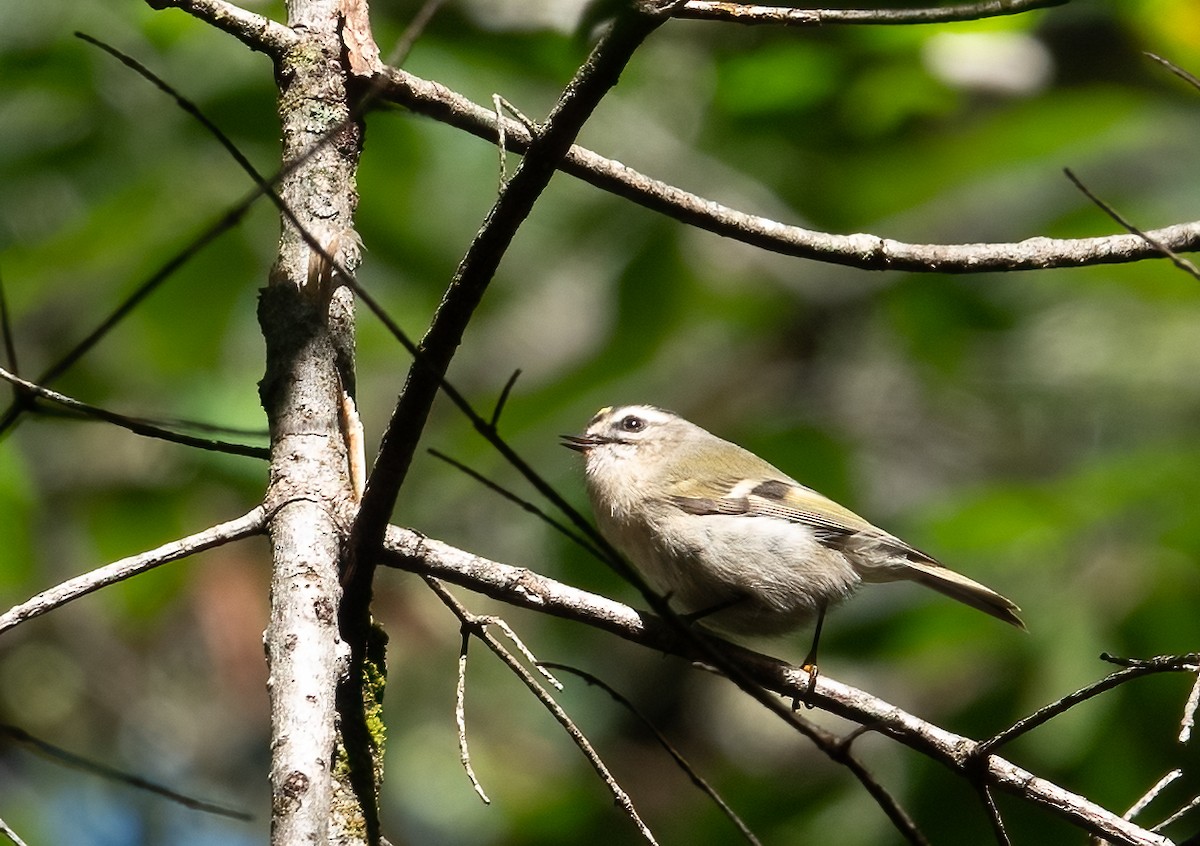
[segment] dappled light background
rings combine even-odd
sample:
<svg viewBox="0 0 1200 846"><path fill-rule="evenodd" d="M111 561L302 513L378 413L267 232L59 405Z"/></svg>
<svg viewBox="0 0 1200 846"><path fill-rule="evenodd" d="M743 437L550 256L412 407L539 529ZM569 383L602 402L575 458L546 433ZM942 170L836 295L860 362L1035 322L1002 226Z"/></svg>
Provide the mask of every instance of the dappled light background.
<svg viewBox="0 0 1200 846"><path fill-rule="evenodd" d="M869 587L827 620L821 670L954 731L981 738L1109 671L1099 652L1133 657L1196 650L1200 641L1200 283L1166 263L968 277L859 271L777 256L689 228L559 174L516 239L450 373L478 409L489 410L512 371L521 370L500 430L552 482L584 508L578 458L555 444L606 404L652 401L731 439L1023 606L1028 635L907 584ZM1185 0L1075 0L1067 6L988 22L935 27L776 29L674 21L652 36L579 140L605 156L729 206L811 228L928 243L1103 235L1120 229L1063 177L1064 167L1143 229L1197 218L1200 95L1142 53L1149 50L1200 74L1200 7ZM0 267L23 375L34 378L252 187L214 139L152 86L71 33L80 29L133 55L197 103L266 174L279 167L271 62L177 11L155 12L134 0L50 0L0 8ZM192 795L254 812L254 823L220 820L58 765L0 739L0 815L31 844L263 843L269 818L266 673L262 650L269 573L265 542L249 541L177 563L76 602L0 637L0 722ZM391 636L384 830L393 843L532 844L635 842L635 833L572 744L512 676L478 647L470 653L466 714L474 766L494 803L482 806L460 769L453 710L459 627L416 577L388 570L377 577L375 613ZM148 441L100 424L28 416L0 445L0 609L80 572L238 515L261 497L266 464ZM720 679L581 626L507 608L457 590L472 610L503 614L538 656L593 671L632 699L769 843L889 844L899 837L856 781ZM257 392L264 352L253 310L276 249L278 218L261 200L245 220L187 263L58 383L61 391L120 412L234 427L228 438L264 442ZM417 337L498 189L498 155L490 145L394 107L368 116L359 227L367 251L358 278ZM1172 767L1186 769L1142 821L1154 822L1200 790L1196 748L1176 743L1188 678L1143 679L1058 718L1005 751L1018 764L1121 812ZM576 4L460 0L440 11L404 66L486 105L496 92L534 119L544 116L588 48ZM635 591L532 517L431 456L420 456L393 520L477 553L637 604ZM632 717L597 690L567 676L561 697L664 843L725 844L738 836ZM936 844L991 837L978 796L939 766L870 733L854 746ZM410 360L367 313L359 327L359 403L373 450ZM527 497L533 495L448 403L437 406L424 441ZM1016 843L1049 843L1079 836L1042 812L999 799ZM418 4L377 0L371 11L385 56ZM803 635L755 646L795 661L809 646ZM838 733L852 728L815 710L805 715ZM283 4L246 4L281 19ZM1168 833L1194 833L1195 817Z"/></svg>

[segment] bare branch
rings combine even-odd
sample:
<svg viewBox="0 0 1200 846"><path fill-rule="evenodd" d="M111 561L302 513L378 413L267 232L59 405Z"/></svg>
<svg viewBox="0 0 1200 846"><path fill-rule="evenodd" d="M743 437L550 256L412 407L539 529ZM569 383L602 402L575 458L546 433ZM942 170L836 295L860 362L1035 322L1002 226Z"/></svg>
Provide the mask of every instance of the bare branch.
<svg viewBox="0 0 1200 846"><path fill-rule="evenodd" d="M1012 846L1012 842L1009 836L1002 816L997 805L990 785L983 783L978 786L981 797L983 803L998 846Z"/></svg>
<svg viewBox="0 0 1200 846"><path fill-rule="evenodd" d="M1194 88L1200 91L1200 78L1176 65L1172 62L1158 55L1151 52L1145 52L1146 56L1159 63L1171 72Z"/></svg>
<svg viewBox="0 0 1200 846"><path fill-rule="evenodd" d="M1097 196L1068 168L1063 170L1068 179L1090 200L1108 216L1131 233L1141 238L1163 255L1171 260L1177 267L1195 278L1200 279L1200 271L1194 263L1180 256L1170 248L1158 242L1152 237L1130 222L1110 205Z"/></svg>
<svg viewBox="0 0 1200 846"><path fill-rule="evenodd" d="M1169 846L1170 840L1141 828L1086 799L986 751L988 746L931 724L887 702L821 674L808 700L818 707L884 734L964 775L980 773L986 782L1043 808L1090 833L1130 846ZM573 588L527 570L487 560L408 530L389 526L384 563L450 581L508 603L595 626L642 645L691 660L702 659L692 641L661 620L604 597ZM713 638L705 638L746 676L765 688L789 699L806 692L810 675L801 668ZM1146 662L1143 672L1180 670L1179 664L1165 660Z"/></svg>
<svg viewBox="0 0 1200 846"><path fill-rule="evenodd" d="M2 277L0 277L0 332L3 336L3 344L6 356L6 364L13 373L19 373L17 354L10 315L7 303L7 298Z"/></svg>
<svg viewBox="0 0 1200 846"><path fill-rule="evenodd" d="M1198 671L1184 708L1178 740L1181 743L1188 743L1195 723L1195 715L1200 702L1200 671Z"/></svg>
<svg viewBox="0 0 1200 846"><path fill-rule="evenodd" d="M298 42L296 34L288 26L241 8L224 0L146 0L148 6L155 9L177 8L237 38L252 49L277 58Z"/></svg>
<svg viewBox="0 0 1200 846"><path fill-rule="evenodd" d="M98 343L140 303L185 264L222 234L237 225L260 195L260 191L255 191L231 208L171 257L152 274L138 285L96 328L39 376L36 382L46 386L71 368L93 347ZM13 403L0 418L0 435L10 429L26 408L20 403Z"/></svg>
<svg viewBox="0 0 1200 846"><path fill-rule="evenodd" d="M1155 673L1168 672L1195 672L1200 655L1191 654L1180 656L1163 656L1159 658L1128 662L1129 666L1047 705L1000 733L980 744L980 753L989 753L1085 701L1135 678Z"/></svg>
<svg viewBox="0 0 1200 846"><path fill-rule="evenodd" d="M460 761L473 788L484 804L492 804L490 799L483 788L472 766L466 738L465 701L467 659L470 640L470 631L464 626L462 632L462 636L458 664L458 678L456 689L455 713L460 753Z"/></svg>
<svg viewBox="0 0 1200 846"><path fill-rule="evenodd" d="M561 170L606 191L680 221L776 253L868 270L895 270L949 273L1031 270L1131 262L1160 257L1162 251L1138 236L1124 233L1100 237L1073 239L1031 238L1015 243L935 244L911 244L864 233L841 235L806 229L736 210L660 181L579 146L572 146L559 166ZM383 98L497 144L499 122L502 126L508 148L524 154L532 141L531 133L516 120L498 120L495 114L440 84L422 79L397 68L387 68L375 82ZM1158 246L1178 253L1200 250L1200 221L1191 221L1145 232Z"/></svg>
<svg viewBox="0 0 1200 846"><path fill-rule="evenodd" d="M1183 770L1175 769L1165 775L1128 809L1124 817L1131 820L1139 814L1171 783L1183 775Z"/></svg>
<svg viewBox="0 0 1200 846"><path fill-rule="evenodd" d="M144 78L172 99L180 109L197 121L216 140L220 143L238 164L252 179L261 192L270 193L272 189L228 135L204 114L195 103L184 97L174 88L137 60L112 46L85 33L77 31L74 36L101 49Z"/></svg>
<svg viewBox="0 0 1200 846"><path fill-rule="evenodd" d="M494 408L490 423L491 428L494 429L498 428L499 421L511 392L521 374L521 370L519 368L514 371L505 384L498 399Z"/></svg>
<svg viewBox="0 0 1200 846"><path fill-rule="evenodd" d="M813 26L834 24L910 25L969 21L998 16L1019 14L1030 10L1066 4L1070 0L985 0L931 8L893 9L802 9L716 0L690 0L674 13L674 17L720 21L751 25Z"/></svg>
<svg viewBox="0 0 1200 846"><path fill-rule="evenodd" d="M412 18L404 30L387 58L387 64L395 66L402 66L425 29L446 0L425 0L422 6Z"/></svg>
<svg viewBox="0 0 1200 846"><path fill-rule="evenodd" d="M22 744L55 761L73 768L159 796L188 808L202 812L249 822L254 818L251 814L214 803L193 798L139 776L81 756L32 735L24 729L10 724L0 724L0 736L4 736L15 742Z"/></svg>
<svg viewBox="0 0 1200 846"><path fill-rule="evenodd" d="M0 833L10 840L14 846L28 846L7 823L0 817Z"/></svg>
<svg viewBox="0 0 1200 846"><path fill-rule="evenodd" d="M379 549L400 487L405 479L431 407L466 328L511 241L540 196L581 127L614 84L637 47L663 22L672 5L651 11L647 1L619 16L566 88L540 132L531 141L527 153L510 182L504 187L459 265L420 347L422 354L413 363L383 438L352 533L349 568L344 582L348 604L365 606L361 599L369 596L374 553Z"/></svg>
<svg viewBox="0 0 1200 846"><path fill-rule="evenodd" d="M0 367L0 378L12 384L27 396L34 396L51 402L88 417L111 423L136 434L211 451L264 459L269 458L269 452L266 448L192 436L159 427L142 419L126 416L87 404L65 395L20 378Z"/></svg>
<svg viewBox="0 0 1200 846"><path fill-rule="evenodd" d="M26 602L11 608L0 616L0 634L24 622L61 606L89 593L159 566L217 546L263 532L267 514L261 505L239 518L220 524L188 537L166 544L148 552L122 559L69 580L36 595Z"/></svg>
<svg viewBox="0 0 1200 846"><path fill-rule="evenodd" d="M1158 831L1177 821L1190 812L1200 806L1200 796L1196 796L1188 802L1177 811L1166 818L1152 829L1152 831Z"/></svg>
<svg viewBox="0 0 1200 846"><path fill-rule="evenodd" d="M487 632L486 627L491 620L478 618L473 615L446 590L437 579L426 577L426 581L438 597L458 618L464 629L480 639L526 686L547 709L581 751L613 795L614 799L639 830L644 840L652 845L657 843L651 831L641 818L628 795L615 779L586 737L570 717L527 669L509 653L497 639Z"/></svg>
<svg viewBox="0 0 1200 846"><path fill-rule="evenodd" d="M534 516L551 527L596 558L603 559L604 555L584 538L531 502L520 497L455 459L435 449L430 449L428 454L443 461Z"/></svg>
<svg viewBox="0 0 1200 846"><path fill-rule="evenodd" d="M710 798L752 846L761 846L761 841L720 795L691 765L649 718L644 715L630 700L598 677L590 673L561 663L544 662L539 665L571 673L582 679L588 684L598 687L637 718L694 784L706 795Z"/></svg>

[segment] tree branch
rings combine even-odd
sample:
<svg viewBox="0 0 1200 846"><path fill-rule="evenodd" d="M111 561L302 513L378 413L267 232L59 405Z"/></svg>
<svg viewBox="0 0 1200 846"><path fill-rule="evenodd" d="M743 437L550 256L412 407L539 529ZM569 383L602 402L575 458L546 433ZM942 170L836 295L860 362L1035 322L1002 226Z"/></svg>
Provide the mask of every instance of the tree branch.
<svg viewBox="0 0 1200 846"><path fill-rule="evenodd" d="M345 538L355 503L342 409L354 391L354 309L352 293L339 283L328 257L337 257L337 267L352 272L359 260L354 221L358 198L356 179L363 130L354 113L345 32L347 10L342 0L289 0L288 21L297 40L276 58L282 165L277 194L283 207L278 255L259 301L259 320L266 346L266 367L259 393L270 424L272 461L266 504L280 504L269 525L272 548L271 607L266 637L271 715L272 845L379 842L375 768L383 752L367 726L366 692L375 690L362 676L383 677L382 663L374 663L369 629L356 640L345 639L339 626L340 570ZM360 37L355 48L366 58L367 43Z"/></svg>
<svg viewBox="0 0 1200 846"><path fill-rule="evenodd" d="M694 785L711 800L751 846L762 846L761 841L735 811L716 790L690 763L657 726L626 697L606 682L593 674L564 664L552 662L539 662L540 667L571 673L582 679L589 685L598 687L637 719Z"/></svg>
<svg viewBox="0 0 1200 846"><path fill-rule="evenodd" d="M1171 841L1134 824L1084 798L994 755L983 756L983 744L944 730L874 696L820 674L806 702L885 735L937 761L965 777L980 776L991 785L1024 798L1088 832L1128 846L1169 846ZM388 527L384 564L443 579L514 605L582 622L652 649L694 660L699 656L693 643L660 619L601 596L582 591L530 571L481 558L406 529ZM811 684L806 670L714 638L708 638L741 672L761 686L789 699L803 696Z"/></svg>
<svg viewBox="0 0 1200 846"><path fill-rule="evenodd" d="M1144 237L1127 233L1079 239L1055 239L1037 236L1016 243L913 244L864 233L841 235L806 229L737 210L660 181L579 146L571 146L558 168L596 187L687 224L776 253L862 269L949 273L1030 270L1130 262L1163 257L1156 245L1178 253L1200 250L1200 220L1146 231ZM385 99L496 144L499 139L498 126L502 126L508 150L525 154L533 140L530 131L518 121L502 118L442 85L389 66L373 81Z"/></svg>
<svg viewBox="0 0 1200 846"><path fill-rule="evenodd" d="M568 714L534 677L486 628L494 621L490 618L481 618L471 613L436 579L427 577L426 582L438 597L458 619L465 635L468 632L479 639L518 677L563 728L582 753L612 794L614 802L633 823L645 841L656 846L657 842L648 826L641 818L627 792L620 786L591 743Z"/></svg>
<svg viewBox="0 0 1200 846"><path fill-rule="evenodd" d="M904 25L960 22L1022 13L1030 10L1066 4L1070 0L983 0L935 8L889 9L802 9L715 0L690 0L672 15L677 18L710 20L750 25L816 26L830 24L845 24Z"/></svg>
<svg viewBox="0 0 1200 846"><path fill-rule="evenodd" d="M206 450L235 455L265 459L270 455L266 448L192 436L167 429L142 420L113 412L94 406L20 378L0 367L0 379L8 382L26 395L43 399L85 416L113 424L136 434Z"/></svg>
<svg viewBox="0 0 1200 846"><path fill-rule="evenodd" d="M78 576L40 593L23 603L13 607L0 616L0 634L28 620L46 613L94 591L167 563L249 536L263 533L266 519L266 510L259 505L241 517L215 526L185 538L171 542L148 552L125 558Z"/></svg>
<svg viewBox="0 0 1200 846"><path fill-rule="evenodd" d="M21 727L0 723L0 736L13 742L21 744L55 762L99 777L159 796L190 809L243 821L253 821L253 816L247 812L193 797L152 781L142 776L121 770L101 762L76 754L33 735Z"/></svg>
<svg viewBox="0 0 1200 846"><path fill-rule="evenodd" d="M1115 672L1098 681L1045 706L989 739L979 744L981 752L989 752L1009 743L1083 702L1138 677L1163 672L1196 672L1200 663L1200 654L1173 656L1140 661L1135 665Z"/></svg>
<svg viewBox="0 0 1200 846"><path fill-rule="evenodd" d="M266 54L276 59L298 42L296 34L290 27L239 7L225 0L146 0L148 6L157 10L172 8L179 9L235 37L252 49Z"/></svg>
<svg viewBox="0 0 1200 846"><path fill-rule="evenodd" d="M351 569L344 578L348 600L365 606L360 597L369 595L374 554L382 543L387 523L408 470L427 417L462 335L511 241L553 175L576 134L617 79L635 50L663 20L673 3L660 9L645 0L635 9L619 16L565 89L541 131L531 139L520 167L500 194L459 265L420 347L385 432L351 537Z"/></svg>

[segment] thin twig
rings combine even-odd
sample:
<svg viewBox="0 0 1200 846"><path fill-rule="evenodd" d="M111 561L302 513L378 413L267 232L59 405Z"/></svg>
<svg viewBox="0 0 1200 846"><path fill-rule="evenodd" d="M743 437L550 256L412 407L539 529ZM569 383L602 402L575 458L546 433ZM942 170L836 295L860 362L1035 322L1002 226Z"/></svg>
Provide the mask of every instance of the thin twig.
<svg viewBox="0 0 1200 846"><path fill-rule="evenodd" d="M1143 240L1169 259L1179 268L1200 280L1200 269L1191 261L1179 255L1173 250L1131 223L1111 206L1099 198L1085 186L1069 168L1065 168L1064 172L1067 177L1082 193L1107 215L1130 232Z"/></svg>
<svg viewBox="0 0 1200 846"><path fill-rule="evenodd" d="M435 449L428 449L429 454L452 466L519 507L546 523L588 553L602 560L604 555L584 538L534 504L518 496L464 464Z"/></svg>
<svg viewBox="0 0 1200 846"><path fill-rule="evenodd" d="M473 788L484 804L490 805L491 801L482 786L472 766L466 736L465 704L467 659L471 633L464 625L462 631L458 667L458 676L456 691L455 713L461 764Z"/></svg>
<svg viewBox="0 0 1200 846"><path fill-rule="evenodd" d="M1158 55L1151 52L1145 51L1144 55L1161 64L1172 73L1189 84L1194 88L1200 91L1200 78L1185 70L1168 60Z"/></svg>
<svg viewBox="0 0 1200 846"><path fill-rule="evenodd" d="M1165 775L1131 806L1123 817L1128 820L1132 820L1139 814L1171 783L1183 775L1183 770L1175 769Z"/></svg>
<svg viewBox="0 0 1200 846"><path fill-rule="evenodd" d="M222 130L202 113L195 103L181 95L174 87L169 85L137 60L106 43L80 31L75 31L74 36L104 51L149 81L174 100L178 107L200 123L226 150L245 171L250 174L259 188L264 191L269 190L267 184L240 150Z"/></svg>
<svg viewBox="0 0 1200 846"><path fill-rule="evenodd" d="M508 183L507 165L507 154L506 135L503 128L505 124L502 114L502 97L497 93L493 93L492 98L495 111L496 124L498 128L498 135L496 147L498 158L498 174L497 191L502 192Z"/></svg>
<svg viewBox="0 0 1200 846"><path fill-rule="evenodd" d="M6 837L16 846L28 846L7 823L0 817L0 833Z"/></svg>
<svg viewBox="0 0 1200 846"><path fill-rule="evenodd" d="M416 43L446 0L427 0L408 23L387 59L387 65L402 66L408 57Z"/></svg>
<svg viewBox="0 0 1200 846"><path fill-rule="evenodd" d="M114 424L136 434L211 451L264 459L269 458L270 452L268 448L197 437L169 430L146 422L140 418L130 417L87 404L68 396L20 378L0 367L0 379L7 381L28 396L34 396L57 404L87 417Z"/></svg>
<svg viewBox="0 0 1200 846"><path fill-rule="evenodd" d="M37 378L37 384L48 385L68 370L100 341L138 305L181 267L221 235L238 224L259 196L257 190L228 210L165 262L158 269L142 282L91 332ZM21 404L12 404L0 420L0 435L9 430L25 409Z"/></svg>
<svg viewBox="0 0 1200 846"><path fill-rule="evenodd" d="M648 717L643 714L630 700L595 675L580 669L556 662L541 662L540 666L568 672L578 676L588 684L598 687L638 719L695 785L713 801L721 811L734 825L748 842L757 846L761 846L761 841L720 795L692 766Z"/></svg>
<svg viewBox="0 0 1200 846"><path fill-rule="evenodd" d="M241 8L225 0L145 0L154 9L178 8L236 37L251 49L277 58L297 43L298 37L288 26Z"/></svg>
<svg viewBox="0 0 1200 846"><path fill-rule="evenodd" d="M150 781L140 776L126 772L68 751L32 735L22 728L8 724L0 724L0 734L17 743L22 744L51 759L76 769L147 792L161 796L183 806L207 813L244 821L251 821L254 817L249 813L191 797Z"/></svg>
<svg viewBox="0 0 1200 846"><path fill-rule="evenodd" d="M1196 673L1196 678L1191 689L1182 715L1180 732L1178 736L1178 742L1183 743L1189 742L1195 721L1195 715L1200 702L1200 669Z"/></svg>
<svg viewBox="0 0 1200 846"><path fill-rule="evenodd" d="M513 644L522 657L553 687L561 692L565 687L536 657L506 620L498 616L486 615L475 615L474 619L480 626L499 628Z"/></svg>
<svg viewBox="0 0 1200 846"><path fill-rule="evenodd" d="M1154 826L1151 830L1156 832L1177 821L1190 812L1200 806L1200 796L1196 796L1177 811L1166 818L1161 822Z"/></svg>
<svg viewBox="0 0 1200 846"><path fill-rule="evenodd" d="M15 374L20 374L11 318L7 303L7 298L2 276L0 276L0 331L3 335L3 342L7 360L8 369Z"/></svg>
<svg viewBox="0 0 1200 846"><path fill-rule="evenodd" d="M300 224L291 211L271 187L302 166L319 150L342 130L343 126L334 127L303 155L291 160L269 180L264 179L228 138L200 113L198 109L147 68L114 48L89 36L76 33L84 40L101 47L175 99L191 115L202 123L233 156L254 181L256 188L161 265L158 269L143 281L105 318L87 335L37 378L37 384L48 385L72 367L142 302L177 271L221 235L238 224L257 200L265 193L297 229L310 247L325 255L324 247ZM18 402L12 404L0 418L0 436L8 431L26 409L26 403ZM163 5L175 5L196 11L187 3L171 3ZM206 4L200 3L196 8L204 8Z"/></svg>
<svg viewBox="0 0 1200 846"><path fill-rule="evenodd" d="M997 843L1001 846L1013 846L1007 831L1003 818L996 803L991 787L984 781L977 786Z"/></svg>
<svg viewBox="0 0 1200 846"><path fill-rule="evenodd" d="M650 844L657 844L653 834L638 813L629 796L614 778L590 742L570 717L529 671L494 637L487 632L486 627L491 620L482 621L474 616L445 589L437 579L427 577L426 581L437 596L456 616L465 630L481 640L526 686L561 725L606 785L618 805L637 827L643 839Z"/></svg>
<svg viewBox="0 0 1200 846"><path fill-rule="evenodd" d="M1103 661L1127 668L1155 671L1168 671L1181 670L1191 672L1200 671L1200 652L1185 653L1173 655L1163 655L1146 658L1129 658L1102 652L1099 657Z"/></svg>
<svg viewBox="0 0 1200 846"><path fill-rule="evenodd" d="M978 745L978 754L989 754L1081 703L1130 680L1155 673L1195 671L1198 656L1194 654L1175 656L1160 656L1156 658L1129 662L1129 666L1047 705L994 736ZM1101 656L1113 662L1118 662L1110 656Z"/></svg>
<svg viewBox="0 0 1200 846"><path fill-rule="evenodd" d="M257 506L241 517L212 527L203 531L169 543L144 553L122 559L66 581L35 596L0 615L0 634L28 620L46 613L94 591L170 562L250 536L263 533L268 513L262 506Z"/></svg>
<svg viewBox="0 0 1200 846"><path fill-rule="evenodd" d="M931 8L861 9L801 9L717 0L690 0L675 13L675 17L718 21L752 25L813 26L839 24L874 25L905 25L943 23L976 20L991 17L1017 14L1031 10L1066 4L1070 0L985 0Z"/></svg>
<svg viewBox="0 0 1200 846"><path fill-rule="evenodd" d="M506 382L495 405L490 423L491 429L497 429L501 415L518 378L520 377L522 370L516 369Z"/></svg>

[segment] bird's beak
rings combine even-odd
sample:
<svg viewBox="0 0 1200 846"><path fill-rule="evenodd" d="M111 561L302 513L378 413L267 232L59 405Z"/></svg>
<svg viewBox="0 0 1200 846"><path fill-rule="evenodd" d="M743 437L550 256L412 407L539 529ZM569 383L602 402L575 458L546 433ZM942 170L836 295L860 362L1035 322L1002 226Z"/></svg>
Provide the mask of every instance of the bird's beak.
<svg viewBox="0 0 1200 846"><path fill-rule="evenodd" d="M603 440L595 436L587 435L575 436L577 435L559 435L562 445L577 452L584 453L603 442Z"/></svg>

